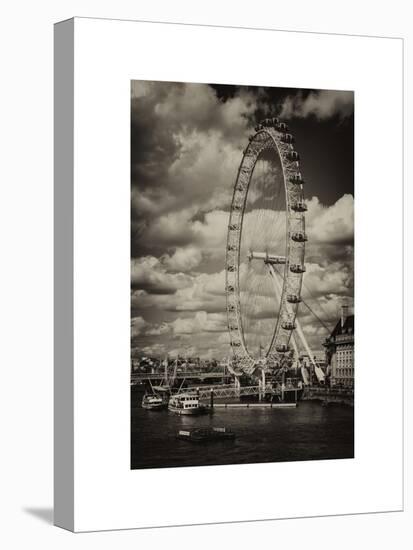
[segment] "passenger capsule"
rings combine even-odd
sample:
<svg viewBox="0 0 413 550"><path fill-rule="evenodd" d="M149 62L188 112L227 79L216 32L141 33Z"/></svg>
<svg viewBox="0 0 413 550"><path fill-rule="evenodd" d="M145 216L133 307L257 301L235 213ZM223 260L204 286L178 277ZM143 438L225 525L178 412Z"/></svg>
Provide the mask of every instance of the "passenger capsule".
<svg viewBox="0 0 413 550"><path fill-rule="evenodd" d="M302 185L305 183L303 179L302 178L300 173L297 173L289 177L290 184L291 183L297 185Z"/></svg>
<svg viewBox="0 0 413 550"><path fill-rule="evenodd" d="M298 201L300 202L292 203L291 205L291 209L296 212L303 212L307 211L307 206L304 202Z"/></svg>
<svg viewBox="0 0 413 550"><path fill-rule="evenodd" d="M281 345L276 345L276 351L280 353L285 353L289 351L289 346L288 346L284 344L279 344Z"/></svg>
<svg viewBox="0 0 413 550"><path fill-rule="evenodd" d="M290 271L293 273L300 274L305 272L306 270L305 266L298 264L291 264L290 267Z"/></svg>
<svg viewBox="0 0 413 550"><path fill-rule="evenodd" d="M305 233L303 232L295 232L291 234L291 239L296 242L306 242L308 239Z"/></svg>
<svg viewBox="0 0 413 550"><path fill-rule="evenodd" d="M298 161L300 157L297 151L288 151L285 155L286 158L291 161Z"/></svg>
<svg viewBox="0 0 413 550"><path fill-rule="evenodd" d="M301 302L301 297L298 295L294 294L290 294L288 295L287 296L287 300L289 303L296 304Z"/></svg>
<svg viewBox="0 0 413 550"><path fill-rule="evenodd" d="M295 140L292 134L286 134L288 133L284 134L280 138L282 142L288 144L294 144L295 142Z"/></svg>
<svg viewBox="0 0 413 550"><path fill-rule="evenodd" d="M285 330L294 330L296 327L295 323L291 322L292 321L288 321L283 323L282 322L281 327Z"/></svg>

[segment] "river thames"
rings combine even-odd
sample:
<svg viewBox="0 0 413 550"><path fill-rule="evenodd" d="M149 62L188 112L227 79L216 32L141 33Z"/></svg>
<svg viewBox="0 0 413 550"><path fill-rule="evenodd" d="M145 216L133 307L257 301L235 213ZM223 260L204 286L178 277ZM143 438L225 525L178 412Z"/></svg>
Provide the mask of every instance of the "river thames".
<svg viewBox="0 0 413 550"><path fill-rule="evenodd" d="M259 408L216 408L213 413L201 416L178 416L166 410L159 411L147 410L141 407L141 395L132 393L131 412L131 469L137 469L210 465L219 465L354 458L354 408L335 404L324 407L318 401L300 401L296 408L281 409ZM234 441L216 441L200 444L176 439L177 430L198 428L202 426L225 426L232 429L237 435Z"/></svg>

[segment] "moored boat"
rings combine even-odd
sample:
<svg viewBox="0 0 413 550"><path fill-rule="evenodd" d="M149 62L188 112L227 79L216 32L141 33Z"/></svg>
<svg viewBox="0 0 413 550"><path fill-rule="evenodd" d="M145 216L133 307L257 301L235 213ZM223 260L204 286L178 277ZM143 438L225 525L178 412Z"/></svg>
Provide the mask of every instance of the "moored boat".
<svg viewBox="0 0 413 550"><path fill-rule="evenodd" d="M168 407L169 411L173 412L180 415L196 415L203 414L207 412L207 408L199 402L199 396L194 393L178 393L170 397Z"/></svg>
<svg viewBox="0 0 413 550"><path fill-rule="evenodd" d="M167 400L161 396L156 394L144 394L142 401L142 408L150 410L157 410L166 409L168 404Z"/></svg>
<svg viewBox="0 0 413 550"><path fill-rule="evenodd" d="M179 430L177 434L177 438L190 441L197 442L201 442L221 440L231 440L235 439L235 433L231 430L227 428L223 427L202 427L197 429L189 430Z"/></svg>

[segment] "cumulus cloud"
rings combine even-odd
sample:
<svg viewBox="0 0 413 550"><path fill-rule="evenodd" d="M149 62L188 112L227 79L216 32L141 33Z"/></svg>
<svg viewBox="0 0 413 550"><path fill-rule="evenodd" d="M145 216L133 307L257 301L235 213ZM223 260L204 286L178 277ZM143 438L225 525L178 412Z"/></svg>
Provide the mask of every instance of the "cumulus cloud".
<svg viewBox="0 0 413 550"><path fill-rule="evenodd" d="M185 262L184 257L190 260L188 264L192 264L193 268L200 263L202 256L218 258L222 261L225 254L225 243L229 216L229 212L220 210L213 210L201 215L192 209L184 209L180 211L168 213L155 218L147 223L141 234L140 240L153 251L157 252L165 258L166 263L171 262L176 263L180 261ZM174 249L173 255L174 259L167 260L168 256L166 251ZM141 252L145 247L140 247Z"/></svg>
<svg viewBox="0 0 413 550"><path fill-rule="evenodd" d="M256 100L252 93L242 92L224 102L219 100L211 86L200 84L160 83L142 83L142 91L139 97L132 97L132 182L139 185L139 195L133 198L133 207L140 213L169 211L179 205L197 204L199 209L215 207L228 200L222 188L227 177L233 178L234 170L239 162L241 149L251 127L251 116L256 108ZM140 83L136 83L133 89L138 90Z"/></svg>
<svg viewBox="0 0 413 550"><path fill-rule="evenodd" d="M352 289L353 273L349 266L340 262L334 262L332 263L324 263L323 265L306 263L306 272L304 276L304 292L313 297L321 298L325 296L333 294L342 295L350 294Z"/></svg>
<svg viewBox="0 0 413 550"><path fill-rule="evenodd" d="M132 337L135 337L141 334L142 334L143 330L146 326L147 324L145 320L144 320L142 316L138 316L131 319L131 333Z"/></svg>
<svg viewBox="0 0 413 550"><path fill-rule="evenodd" d="M197 311L194 316L183 319L179 317L172 322L171 325L175 334L198 334L204 332L210 333L226 331L226 315L222 313L208 313L205 311Z"/></svg>
<svg viewBox="0 0 413 550"><path fill-rule="evenodd" d="M137 259L132 259L131 268L131 285L133 289L143 290L151 294L172 294L178 289L188 287L191 283L191 279L183 273L169 273L159 259L152 256L147 256Z"/></svg>
<svg viewBox="0 0 413 550"><path fill-rule="evenodd" d="M173 271L184 272L193 270L197 266L199 265L202 259L202 253L200 249L193 246L189 246L184 248L180 247L177 247L172 255L166 255L162 257L162 261L167 268Z"/></svg>
<svg viewBox="0 0 413 550"><path fill-rule="evenodd" d="M305 96L302 92L286 97L281 108L280 116L285 119L296 118L305 118L309 116L313 116L320 120L324 120L336 116L342 119L346 118L353 114L354 108L354 93L350 91L332 91L320 90L322 91L311 92Z"/></svg>
<svg viewBox="0 0 413 550"><path fill-rule="evenodd" d="M306 218L308 236L313 242L322 243L333 243L339 245L352 244L354 239L354 199L352 195L346 194L339 199L336 203L328 207L322 205L317 197L313 197L311 200L307 201L308 211Z"/></svg>
<svg viewBox="0 0 413 550"><path fill-rule="evenodd" d="M154 254L148 243L156 248L156 256L167 252L171 246L185 247L190 241L191 235L184 230L188 221L213 211L228 210L232 195L232 188L247 137L254 125L254 114L262 103L261 92L241 88L233 95L222 100L211 86L203 84L193 84L154 82L135 82L132 87L131 128L131 161L132 253L134 257L146 254Z"/></svg>
<svg viewBox="0 0 413 550"><path fill-rule="evenodd" d="M179 288L174 293L158 292L149 292L144 289L133 289L131 298L133 309L143 311L149 309L155 309L161 311L177 312L180 311L194 311L203 310L209 313L225 312L225 271L210 274L202 273L188 277L189 284L183 288Z"/></svg>
<svg viewBox="0 0 413 550"><path fill-rule="evenodd" d="M160 325L143 321L142 317L132 319L132 325L141 329L133 332L133 345L139 347L140 351L147 354L154 353L158 355L166 354L172 357L179 355L197 355L204 357L222 356L228 349L228 340L226 328L226 313L212 314L203 311L198 311L185 317L180 316L170 322L165 322ZM196 350L190 353L190 349Z"/></svg>
<svg viewBox="0 0 413 550"><path fill-rule="evenodd" d="M151 336L158 336L166 334L170 332L170 326L165 322L164 322L160 324L146 324L150 327L145 330L145 334Z"/></svg>
<svg viewBox="0 0 413 550"><path fill-rule="evenodd" d="M311 200L307 201L308 209L306 220L306 230L309 240L306 246L306 261L325 265L331 262L335 263L340 262L346 265L352 274L353 271L354 241L354 200L352 195L347 194L336 201L333 205L327 207L322 204L317 197L313 197Z"/></svg>

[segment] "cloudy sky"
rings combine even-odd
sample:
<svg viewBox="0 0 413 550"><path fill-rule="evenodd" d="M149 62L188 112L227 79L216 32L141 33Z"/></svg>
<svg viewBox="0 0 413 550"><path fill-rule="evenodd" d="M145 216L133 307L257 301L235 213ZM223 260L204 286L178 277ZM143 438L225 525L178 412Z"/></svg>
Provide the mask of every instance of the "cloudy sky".
<svg viewBox="0 0 413 550"><path fill-rule="evenodd" d="M133 355L173 356L177 354L222 358L229 355L228 336L226 326L224 269L227 225L233 188L242 153L257 121L266 116L278 116L288 123L301 158L300 167L306 183L305 192L308 208L306 222L309 241L306 247L306 273L304 279L303 297L324 324L333 329L343 297L353 304L353 164L353 93L346 92L134 81L131 88L131 325ZM315 352L322 349L321 343L328 331L302 303L299 315L309 341ZM273 320L269 309L264 325L271 331Z"/></svg>

